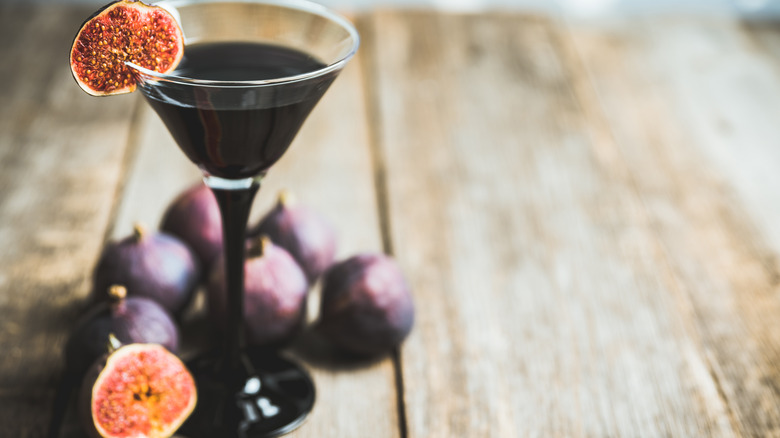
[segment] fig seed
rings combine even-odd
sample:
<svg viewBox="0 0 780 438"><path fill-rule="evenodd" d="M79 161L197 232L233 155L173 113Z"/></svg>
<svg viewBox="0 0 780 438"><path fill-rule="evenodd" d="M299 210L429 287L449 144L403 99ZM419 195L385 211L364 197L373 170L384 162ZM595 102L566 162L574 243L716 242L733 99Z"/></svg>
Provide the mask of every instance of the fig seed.
<svg viewBox="0 0 780 438"><path fill-rule="evenodd" d="M139 1L122 0L111 3L98 11L82 24L72 44L70 54L70 66L74 79L83 90L92 95L99 96L128 93L134 91L136 87L135 71L125 63L130 62L147 69L162 73L168 73L174 70L182 58L184 49L182 32L175 18L166 10L160 7L147 5Z"/></svg>
<svg viewBox="0 0 780 438"><path fill-rule="evenodd" d="M121 346L94 364L83 381L79 397L78 409L84 430L91 436L109 438L142 437L163 438L172 436L192 412L197 402L197 392L192 375L178 358L160 345L136 343Z"/></svg>

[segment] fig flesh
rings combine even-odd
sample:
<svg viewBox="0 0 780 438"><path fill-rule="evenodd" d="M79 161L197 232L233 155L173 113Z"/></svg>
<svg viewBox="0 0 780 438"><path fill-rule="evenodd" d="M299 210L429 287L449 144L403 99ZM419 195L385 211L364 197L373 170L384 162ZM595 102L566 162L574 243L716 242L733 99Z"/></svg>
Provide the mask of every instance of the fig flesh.
<svg viewBox="0 0 780 438"><path fill-rule="evenodd" d="M192 298L201 276L200 265L192 250L184 243L177 238L165 233L148 233L141 225L136 225L132 235L117 242L112 242L106 245L94 271L93 282L93 296L99 300L105 297L105 292L112 284L120 284L126 287L129 296L142 296L155 300L174 315L180 314Z"/></svg>
<svg viewBox="0 0 780 438"><path fill-rule="evenodd" d="M193 377L181 361L173 354L157 344L129 344L120 347L95 364L82 385L79 401L79 410L85 430L94 437L116 438L139 437L160 438L172 436L193 411L197 401L197 392Z"/></svg>
<svg viewBox="0 0 780 438"><path fill-rule="evenodd" d="M399 267L393 259L382 254L359 254L334 265L324 276L321 301L320 318L316 329L338 347L358 355L373 356L386 353L401 343L411 331L414 319L414 307L410 289Z"/></svg>
<svg viewBox="0 0 780 438"><path fill-rule="evenodd" d="M133 343L158 343L173 352L177 351L179 343L179 331L170 314L155 301L142 297L125 297L126 289L121 286L114 286L109 289L110 301L99 303L80 320L71 334L65 346L65 355L68 368L80 376L85 372L87 368L106 353L106 347L110 334L114 334L119 341L126 344Z"/></svg>
<svg viewBox="0 0 780 438"><path fill-rule="evenodd" d="M174 17L167 11L160 7L146 5L139 1L121 0L112 3L97 12L82 25L73 41L70 53L70 65L73 76L80 87L89 94L99 96L128 93L135 90L137 78L133 69L125 63L129 62L159 73L168 73L174 70L182 58L184 48L182 32Z"/></svg>
<svg viewBox="0 0 780 438"><path fill-rule="evenodd" d="M296 202L293 196L288 191L281 191L276 205L259 223L249 234L258 236L263 235L269 236L274 243L286 249L303 269L310 284L314 283L334 262L336 250L336 236L333 228L329 222L317 212Z"/></svg>
<svg viewBox="0 0 780 438"><path fill-rule="evenodd" d="M205 273L209 272L214 262L222 252L222 242L223 238L220 211L217 201L210 189L202 182L187 189L174 199L163 214L160 229L179 238L191 247L198 257Z"/></svg>
<svg viewBox="0 0 780 438"><path fill-rule="evenodd" d="M308 286L304 273L287 251L275 245L266 237L262 237L257 244L250 247L245 264L244 322L247 340L250 345L266 347L279 347L290 341L300 332L305 322ZM227 296L225 286L225 268L224 259L220 258L215 265L207 287L208 309L210 317L217 327L224 328L227 314Z"/></svg>

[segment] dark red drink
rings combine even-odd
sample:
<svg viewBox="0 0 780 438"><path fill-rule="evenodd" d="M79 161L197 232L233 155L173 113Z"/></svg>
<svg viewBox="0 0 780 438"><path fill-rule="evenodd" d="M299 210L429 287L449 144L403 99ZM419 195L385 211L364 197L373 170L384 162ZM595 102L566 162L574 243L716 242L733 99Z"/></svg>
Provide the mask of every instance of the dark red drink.
<svg viewBox="0 0 780 438"><path fill-rule="evenodd" d="M254 177L266 170L283 155L308 115L335 77L335 73L281 87L265 85L233 87L196 87L176 89L175 93L190 93L186 96L169 94L167 90L144 93L185 154L204 171L213 176L231 179ZM286 78L308 73L326 67L323 63L303 52L279 46L264 44L227 42L187 46L182 62L173 74L182 77L215 81L253 81Z"/></svg>
<svg viewBox="0 0 780 438"><path fill-rule="evenodd" d="M294 429L311 409L314 401L314 388L310 376L301 368L271 352L243 348L243 302L245 229L253 198L259 186L257 179L284 154L308 115L341 70L338 65L328 71L326 65L306 53L281 46L246 42L220 42L185 46L184 59L172 75L157 83L152 77L142 85L143 94L165 124L183 152L209 176L232 180L250 179L250 186L224 187L224 181L212 185L214 178L206 179L218 201L222 216L229 316L221 348L199 357L188 364L198 384L198 407L183 427L184 434L194 438L224 436L268 437Z"/></svg>

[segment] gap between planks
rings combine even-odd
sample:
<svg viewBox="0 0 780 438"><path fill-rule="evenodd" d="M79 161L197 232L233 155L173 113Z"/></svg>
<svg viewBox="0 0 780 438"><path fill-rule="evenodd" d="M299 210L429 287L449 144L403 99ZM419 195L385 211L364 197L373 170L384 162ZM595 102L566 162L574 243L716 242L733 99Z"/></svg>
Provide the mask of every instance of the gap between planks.
<svg viewBox="0 0 780 438"><path fill-rule="evenodd" d="M136 95L133 106L129 131L125 145L125 150L121 162L120 172L118 178L118 183L115 190L103 239L104 244L110 241L116 232L116 227L120 209L132 170L135 164L141 146L140 133L140 128L146 104L142 99L140 95Z"/></svg>
<svg viewBox="0 0 780 438"><path fill-rule="evenodd" d="M395 256L393 248L392 235L392 226L388 193L386 159L383 152L382 139L381 108L374 85L379 78L373 68L381 57L377 50L369 51L376 60L366 56L360 57L360 65L363 76L365 106L367 114L369 148L375 187L380 234L384 253L391 256ZM392 350L392 358L397 404L398 426L400 438L407 438L409 433L406 409L402 354L400 346ZM372 19L373 15L362 14L358 19L356 24L361 31L361 45L376 48L375 31Z"/></svg>

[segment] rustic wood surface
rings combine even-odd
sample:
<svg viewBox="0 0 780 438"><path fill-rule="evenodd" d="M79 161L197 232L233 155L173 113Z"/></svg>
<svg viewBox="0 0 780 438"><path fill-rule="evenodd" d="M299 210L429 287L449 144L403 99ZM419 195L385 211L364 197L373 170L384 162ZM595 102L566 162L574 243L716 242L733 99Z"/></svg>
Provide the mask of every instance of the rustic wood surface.
<svg viewBox="0 0 780 438"><path fill-rule="evenodd" d="M780 194L780 24L721 17L635 17L586 22L510 13L453 14L419 11L373 11L354 16L364 41L360 52L313 113L292 148L267 177L253 210L253 222L270 208L279 189L288 188L331 220L339 232L340 258L362 251L385 251L397 258L413 287L417 313L415 329L400 351L373 362L354 362L336 355L310 334L289 349L315 377L319 397L312 415L294 437L757 437L780 435ZM92 269L104 242L128 235L134 221L155 227L171 198L198 180L198 172L179 152L160 122L137 95L99 99L87 96L72 81L65 59L74 32L91 11L81 7L16 5L0 5L0 260L0 437L44 437L62 371L61 350L70 328L84 309ZM183 325L188 334L185 355L206 337L197 307ZM60 436L81 436L70 404ZM310 318L316 318L317 292L314 288Z"/></svg>

